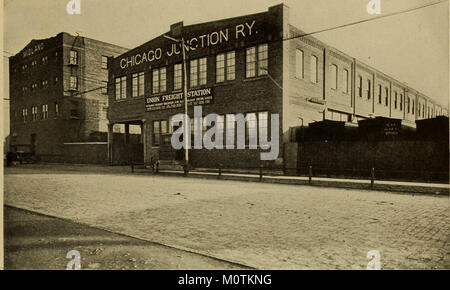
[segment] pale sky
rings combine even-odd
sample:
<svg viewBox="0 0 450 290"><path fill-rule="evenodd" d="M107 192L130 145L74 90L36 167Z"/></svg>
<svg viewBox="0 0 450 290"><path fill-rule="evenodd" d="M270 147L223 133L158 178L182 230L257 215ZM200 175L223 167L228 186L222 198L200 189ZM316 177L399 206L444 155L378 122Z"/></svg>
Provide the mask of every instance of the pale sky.
<svg viewBox="0 0 450 290"><path fill-rule="evenodd" d="M4 0L4 50L10 53L17 53L33 39L49 38L63 31L105 41L126 47L133 48L169 30L171 24L181 21L186 25L266 11L268 7L282 3L290 7L291 24L306 32L311 32L373 17L366 12L367 0L219 0L81 0L81 15L67 15L65 6L70 0ZM449 10L448 1L427 8L366 23L314 35L318 39L390 75L448 107L449 95ZM436 2L436 0L381 0L382 14L389 13ZM4 98L9 98L8 60L4 57ZM8 103L4 102L5 135L9 133L8 117Z"/></svg>

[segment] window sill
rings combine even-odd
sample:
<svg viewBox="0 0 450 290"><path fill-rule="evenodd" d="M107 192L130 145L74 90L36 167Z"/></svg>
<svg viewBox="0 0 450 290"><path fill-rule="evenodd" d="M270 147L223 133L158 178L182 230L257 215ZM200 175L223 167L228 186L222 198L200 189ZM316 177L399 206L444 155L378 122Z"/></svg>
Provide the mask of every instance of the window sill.
<svg viewBox="0 0 450 290"><path fill-rule="evenodd" d="M190 87L186 88L189 90L187 91L192 90L197 90L201 89L208 88L208 84L201 84L203 85L199 85L194 87Z"/></svg>
<svg viewBox="0 0 450 290"><path fill-rule="evenodd" d="M138 96L124 99L125 100L129 100L127 101L134 100L138 100L146 98L145 97L145 95L140 95L142 96Z"/></svg>
<svg viewBox="0 0 450 290"><path fill-rule="evenodd" d="M235 80L231 81L226 81L218 83L216 83L215 82L214 87L221 86L227 86L231 85L235 83Z"/></svg>
<svg viewBox="0 0 450 290"><path fill-rule="evenodd" d="M259 76L247 78L246 78L242 81L246 82L261 80L270 78L267 76L269 75L261 75L263 76Z"/></svg>
<svg viewBox="0 0 450 290"><path fill-rule="evenodd" d="M121 99L117 100L117 99L113 102L120 103L121 103L129 101L131 99Z"/></svg>

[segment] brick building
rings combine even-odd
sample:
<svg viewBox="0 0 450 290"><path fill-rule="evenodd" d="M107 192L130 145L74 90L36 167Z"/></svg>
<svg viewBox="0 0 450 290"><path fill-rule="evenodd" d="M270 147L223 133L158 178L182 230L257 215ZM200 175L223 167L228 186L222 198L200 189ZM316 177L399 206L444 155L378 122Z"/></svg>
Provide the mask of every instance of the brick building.
<svg viewBox="0 0 450 290"><path fill-rule="evenodd" d="M181 45L166 37L186 40L187 68L187 88L190 95L199 97L190 99L189 116L193 117L193 104L203 105L203 115L214 113L220 116L218 121L226 134L236 131L235 120L229 114L243 114L247 117L255 117L256 121L247 121L246 140L258 135L257 123L270 127L270 116L278 113L280 117L279 131L280 137L279 157L275 163L282 164L290 157L285 155L284 144L290 141L290 128L324 120L344 121L348 124L356 124L361 120L378 116L400 119L404 125L414 127L416 120L448 114L448 109L403 83L310 36L303 36L303 32L290 24L288 7L282 4L269 8L266 12L199 24L184 26L182 22L172 25L170 31L109 61L109 107L108 111L109 127L109 161L114 164L118 158L126 154L117 150L118 145L112 135L114 124L124 124L127 132L130 125L139 125L142 130L142 144L134 144L142 147L144 162L148 163L163 159L183 159L170 147L171 117L184 112L182 95L183 75ZM260 150L250 150L247 143L246 149L240 150L198 149L190 150L190 160L193 166L216 166L219 162L227 166L248 167L257 166L260 162Z"/></svg>
<svg viewBox="0 0 450 290"><path fill-rule="evenodd" d="M108 71L107 66L107 58L127 51L127 49L115 45L84 37L71 35L67 33L60 33L54 37L38 40L33 40L21 51L10 58L10 122L11 146L17 150L35 152L43 161L64 161L64 144L68 143L96 141L95 135L99 132L107 132L107 120L106 116L108 101L106 88Z"/></svg>

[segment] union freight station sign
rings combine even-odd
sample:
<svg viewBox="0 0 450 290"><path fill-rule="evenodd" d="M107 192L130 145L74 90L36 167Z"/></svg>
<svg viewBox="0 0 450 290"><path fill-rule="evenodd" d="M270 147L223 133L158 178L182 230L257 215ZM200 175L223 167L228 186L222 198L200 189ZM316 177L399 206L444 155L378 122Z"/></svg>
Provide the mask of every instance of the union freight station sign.
<svg viewBox="0 0 450 290"><path fill-rule="evenodd" d="M146 112L154 111L184 107L184 98L183 91L179 93L170 94L158 96L152 96L146 97ZM205 88L201 89L193 90L187 92L188 106L204 105L209 104L213 101L213 92L212 88Z"/></svg>

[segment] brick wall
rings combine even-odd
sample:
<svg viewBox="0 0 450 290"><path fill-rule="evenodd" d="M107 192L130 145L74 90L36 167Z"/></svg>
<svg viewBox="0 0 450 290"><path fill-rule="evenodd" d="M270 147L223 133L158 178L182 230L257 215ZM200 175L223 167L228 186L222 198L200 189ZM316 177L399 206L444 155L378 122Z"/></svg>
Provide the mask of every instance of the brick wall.
<svg viewBox="0 0 450 290"><path fill-rule="evenodd" d="M79 164L107 164L107 142L99 142L97 143L64 143L64 160L66 163Z"/></svg>

